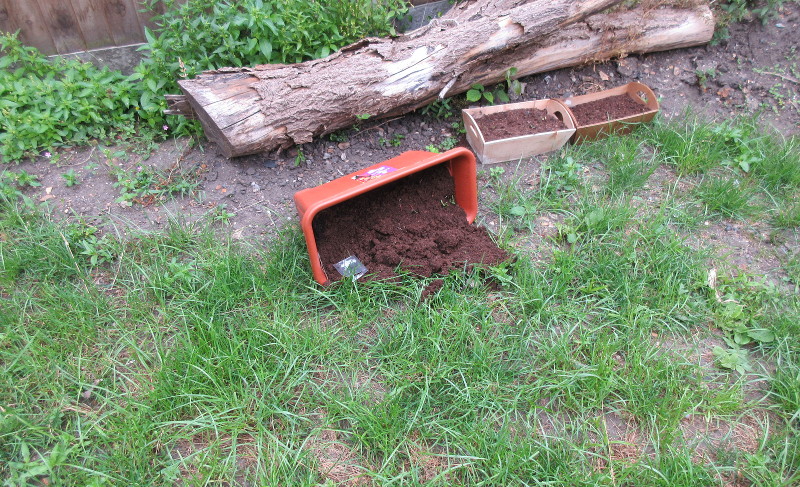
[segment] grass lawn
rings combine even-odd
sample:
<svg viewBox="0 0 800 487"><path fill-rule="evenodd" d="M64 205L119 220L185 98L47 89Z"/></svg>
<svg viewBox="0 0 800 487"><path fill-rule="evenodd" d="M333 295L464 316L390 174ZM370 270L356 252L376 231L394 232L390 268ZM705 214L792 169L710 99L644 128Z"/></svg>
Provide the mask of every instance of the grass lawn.
<svg viewBox="0 0 800 487"><path fill-rule="evenodd" d="M313 283L300 230L294 224L273 241L248 245L220 237L220 221L190 225L174 222L166 231L117 240L112 229L54 220L46 211L18 197L8 176L0 211L0 477L6 485L604 485L616 486L795 485L800 482L800 204L800 141L764 134L752 118L712 124L689 114L678 123L659 121L630 135L572 147L541 161L481 168L482 221L494 224L498 241L516 257L504 266L446 275L442 289L425 301L419 297L431 281L404 275L400 282L345 282L323 289ZM724 249L732 236L750 241L748 265L733 261ZM778 262L767 278L758 263Z"/></svg>

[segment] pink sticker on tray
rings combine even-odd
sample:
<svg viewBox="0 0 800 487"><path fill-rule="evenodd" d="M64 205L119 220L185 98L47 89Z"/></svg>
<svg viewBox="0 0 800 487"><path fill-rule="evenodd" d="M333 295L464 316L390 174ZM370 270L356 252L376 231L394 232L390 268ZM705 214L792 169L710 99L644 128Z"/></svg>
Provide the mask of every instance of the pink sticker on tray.
<svg viewBox="0 0 800 487"><path fill-rule="evenodd" d="M364 173L358 174L352 177L353 180L364 182L376 179L389 173L396 171L398 169L391 166L381 165L381 166L365 171Z"/></svg>

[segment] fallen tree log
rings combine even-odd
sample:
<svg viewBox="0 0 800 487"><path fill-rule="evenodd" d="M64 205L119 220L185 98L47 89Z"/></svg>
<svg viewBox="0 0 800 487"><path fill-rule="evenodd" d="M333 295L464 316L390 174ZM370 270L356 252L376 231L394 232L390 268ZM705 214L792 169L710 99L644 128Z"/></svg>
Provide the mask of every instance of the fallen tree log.
<svg viewBox="0 0 800 487"><path fill-rule="evenodd" d="M228 68L207 72L192 80L178 81L192 111L200 121L208 138L217 143L225 156L232 157L272 150L309 142L313 138L354 124L362 114L384 117L405 113L444 97L466 91L474 82L488 85L504 80L508 68L517 67L517 77L628 54L692 46L708 42L713 34L713 17L707 6L687 9L641 7L628 11L597 14L621 0L479 0L473 3L457 5L445 16L406 35L391 39L365 39L325 58L291 65L264 65L251 68ZM184 102L183 108L169 112L191 114Z"/></svg>

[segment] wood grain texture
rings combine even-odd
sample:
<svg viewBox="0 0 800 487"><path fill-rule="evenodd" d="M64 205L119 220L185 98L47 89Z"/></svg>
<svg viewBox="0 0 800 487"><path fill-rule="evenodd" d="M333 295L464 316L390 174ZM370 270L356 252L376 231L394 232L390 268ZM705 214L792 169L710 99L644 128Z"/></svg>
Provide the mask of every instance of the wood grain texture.
<svg viewBox="0 0 800 487"><path fill-rule="evenodd" d="M42 17L38 20L46 25L53 39L57 53L64 54L86 50L86 46L77 17L74 11L71 1L54 2L49 0L27 0L38 4Z"/></svg>
<svg viewBox="0 0 800 487"><path fill-rule="evenodd" d="M1 0L11 20L16 26L20 30L19 39L23 44L35 47L45 54L53 54L57 53L56 46L48 28L41 20L43 16L36 1Z"/></svg>
<svg viewBox="0 0 800 487"><path fill-rule="evenodd" d="M20 39L24 44L38 48L43 53L47 55L68 53L93 49L142 43L146 41L144 34L144 25L155 28L155 24L151 19L153 12L145 11L144 0L0 0L0 32L14 32L20 30ZM155 5L155 13L164 13L164 7L161 3ZM188 0L178 0L178 3L184 3Z"/></svg>
<svg viewBox="0 0 800 487"><path fill-rule="evenodd" d="M16 32L19 28L16 19L13 17L8 5L11 0L0 0L0 32L12 33Z"/></svg>
<svg viewBox="0 0 800 487"><path fill-rule="evenodd" d="M264 65L251 68L229 68L204 73L194 80L183 80L179 83L211 140L217 142L225 155L232 157L310 142L313 138L352 125L359 114L368 113L375 117L396 116L426 105L440 97L463 93L476 82L487 86L503 81L507 70L513 66L518 68L517 77L638 52L648 52L704 44L712 38L714 27L713 15L707 6L687 9L663 8L645 8L602 14L597 13L617 2L588 1L568 2L481 0L457 6L437 22L395 39L365 39L326 58L292 65Z"/></svg>
<svg viewBox="0 0 800 487"><path fill-rule="evenodd" d="M115 44L119 46L143 42L144 40L143 28L137 11L141 6L138 0L106 0L103 2L105 16L111 28L111 33Z"/></svg>
<svg viewBox="0 0 800 487"><path fill-rule="evenodd" d="M78 24L83 35L84 47L85 50L100 48L114 45L114 41L109 23L105 15L104 0L71 0Z"/></svg>

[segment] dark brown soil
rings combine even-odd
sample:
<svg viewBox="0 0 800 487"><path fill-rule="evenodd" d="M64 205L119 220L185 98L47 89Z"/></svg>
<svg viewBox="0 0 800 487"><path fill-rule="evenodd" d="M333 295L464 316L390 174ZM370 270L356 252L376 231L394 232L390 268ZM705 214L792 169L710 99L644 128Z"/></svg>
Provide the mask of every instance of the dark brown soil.
<svg viewBox="0 0 800 487"><path fill-rule="evenodd" d="M494 243L485 229L468 224L463 209L454 203L454 183L445 164L419 172L320 212L313 224L316 239L324 270L332 281L342 278L333 265L351 255L357 256L368 269L368 275L363 278L382 279L395 276L397 267L425 277L476 264L495 265L507 259L509 255Z"/></svg>
<svg viewBox="0 0 800 487"><path fill-rule="evenodd" d="M585 126L608 121L627 117L645 112L649 110L647 106L638 103L627 95L623 94L576 105L571 108L576 120L578 126Z"/></svg>
<svg viewBox="0 0 800 487"><path fill-rule="evenodd" d="M475 119L479 126L486 142L520 136L562 130L567 128L563 121L543 110L532 108L487 114Z"/></svg>

